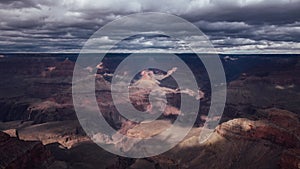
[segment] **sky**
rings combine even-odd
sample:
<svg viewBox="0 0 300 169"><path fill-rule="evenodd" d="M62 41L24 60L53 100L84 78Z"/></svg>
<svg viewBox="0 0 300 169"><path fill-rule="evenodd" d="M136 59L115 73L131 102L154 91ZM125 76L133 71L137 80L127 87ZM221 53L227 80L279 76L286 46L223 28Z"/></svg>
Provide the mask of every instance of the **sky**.
<svg viewBox="0 0 300 169"><path fill-rule="evenodd" d="M124 16L141 12L162 12L176 15L183 18L197 26L207 37L211 42L218 53L300 53L300 0L175 0L162 0L158 1L150 0L45 0L0 0L0 52L79 52L85 43L94 32L108 23ZM149 37L138 36L126 39L122 44L118 46L116 51L121 52L140 51L142 52L161 49L166 49L176 51L180 51L180 47L178 47L178 41L162 36L151 36ZM103 44L107 43L111 40L109 35L101 39ZM189 41L195 44L200 42L196 39L189 37ZM170 27L171 30L176 27Z"/></svg>

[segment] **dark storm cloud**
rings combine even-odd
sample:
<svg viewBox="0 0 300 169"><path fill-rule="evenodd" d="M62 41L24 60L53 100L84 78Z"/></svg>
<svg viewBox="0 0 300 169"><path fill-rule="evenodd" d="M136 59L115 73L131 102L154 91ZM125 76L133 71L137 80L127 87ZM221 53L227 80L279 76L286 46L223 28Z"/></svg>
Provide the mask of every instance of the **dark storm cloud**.
<svg viewBox="0 0 300 169"><path fill-rule="evenodd" d="M234 38L248 38L250 39L259 41L259 40L282 41L288 41L299 42L300 40L300 27L295 24L277 25L249 25L244 23L230 22L205 22L205 24L203 25L199 25L199 28L205 32L206 34L210 35L212 40L229 37Z"/></svg>
<svg viewBox="0 0 300 169"><path fill-rule="evenodd" d="M1 0L0 5L0 52L20 52L24 51L39 52L79 51L86 40L97 30L107 23L128 14L139 12L165 12L177 15L182 17L193 23L198 27L209 37L220 52L228 52L242 50L256 51L263 52L276 51L276 49L281 52L300 52L300 11L300 0L193 0L161 1L159 2L151 0L133 0L129 1L117 0L103 0L99 1L87 0L46 0L42 1L34 0ZM123 42L118 48L136 49L155 48L159 47L171 49L180 48L177 41L155 37L147 38L136 37ZM109 44L111 37L101 39L104 45ZM177 25L170 25L170 31L179 31ZM186 40L194 40L191 37Z"/></svg>
<svg viewBox="0 0 300 169"><path fill-rule="evenodd" d="M213 10L205 11L195 11L182 15L193 22L201 20L204 20L212 22L220 21L237 22L244 22L248 24L260 25L263 24L279 25L282 24L291 24L297 21L300 21L300 11L299 13L300 5L300 1L279 1L266 0L259 3L252 3L243 5L238 3L226 3L227 1L216 1L215 5L213 6Z"/></svg>
<svg viewBox="0 0 300 169"><path fill-rule="evenodd" d="M24 0L20 1L16 0L2 0L1 3L1 5L2 3L1 8L21 8L32 7L36 7L36 5L33 1L29 0Z"/></svg>

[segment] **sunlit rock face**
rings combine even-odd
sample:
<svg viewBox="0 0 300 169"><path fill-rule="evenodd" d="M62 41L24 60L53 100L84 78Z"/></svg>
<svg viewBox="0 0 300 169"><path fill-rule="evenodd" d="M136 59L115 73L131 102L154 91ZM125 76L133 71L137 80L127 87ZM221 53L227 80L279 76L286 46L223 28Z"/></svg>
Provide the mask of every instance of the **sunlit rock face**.
<svg viewBox="0 0 300 169"><path fill-rule="evenodd" d="M49 150L48 150L39 142L30 142L22 141L16 138L13 138L6 134L2 132L0 132L0 152L2 152L0 155L0 168L3 169L7 169L34 168L38 168L45 169L48 165L52 163L53 159Z"/></svg>
<svg viewBox="0 0 300 169"><path fill-rule="evenodd" d="M222 135L224 137L235 138L239 139L254 140L264 139L276 144L282 145L288 147L299 147L300 140L299 139L297 134L296 136L295 130L291 130L284 128L282 128L267 121L253 121L246 119L236 119L229 121L220 125L216 130L218 134Z"/></svg>
<svg viewBox="0 0 300 169"><path fill-rule="evenodd" d="M173 166L181 168L204 168L225 169L264 168L269 169L292 168L298 165L299 156L298 151L300 143L298 131L299 132L300 125L298 115L289 111L278 109L266 109L259 112L258 116L260 116L259 120L251 120L244 118L240 118L228 121L218 126L215 131L207 141L201 144L199 142L199 135L203 128L193 128L183 141L173 149L163 154L154 157L150 157L145 161L152 161L151 165L144 161L139 161L133 166L142 165L150 166L156 164L162 168L166 168L169 166Z"/></svg>
<svg viewBox="0 0 300 169"><path fill-rule="evenodd" d="M91 140L85 135L85 134L80 125L77 121L71 120L66 121L65 119L65 121L61 121L49 122L41 124L33 125L21 128L18 129L18 135L20 139L28 141L32 141L37 140L41 141L44 145L55 143L58 143L62 145L62 147L70 148L74 146L78 143Z"/></svg>

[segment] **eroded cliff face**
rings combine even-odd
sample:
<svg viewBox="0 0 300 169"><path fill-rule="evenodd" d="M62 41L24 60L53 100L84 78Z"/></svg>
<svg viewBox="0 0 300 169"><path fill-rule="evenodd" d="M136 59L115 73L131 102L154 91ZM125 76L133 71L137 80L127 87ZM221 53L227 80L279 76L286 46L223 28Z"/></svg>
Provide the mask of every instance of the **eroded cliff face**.
<svg viewBox="0 0 300 169"><path fill-rule="evenodd" d="M175 167L180 168L203 168L226 169L252 169L256 168L273 169L297 169L299 162L299 148L300 144L299 133L300 125L298 116L294 113L278 109L267 109L260 112L262 116L260 120L251 120L244 118L233 119L218 126L215 131L206 142L200 144L198 138L202 128L193 128L184 140L177 146L171 150L161 155L144 159L140 159L130 166L133 168L138 168L147 166L150 168L158 167L163 168Z"/></svg>
<svg viewBox="0 0 300 169"><path fill-rule="evenodd" d="M12 57L1 60L0 65L0 78L5 80L1 80L0 94L0 121L12 121L21 120L25 121L29 120L35 123L42 123L50 121L54 121L76 119L76 117L72 103L71 88L73 68L75 63L67 59L61 61L54 57L30 57L26 58L20 57Z"/></svg>
<svg viewBox="0 0 300 169"><path fill-rule="evenodd" d="M45 168L50 164L52 163L53 159L49 150L46 149L41 143L36 141L32 142L22 141L16 138L13 138L6 134L0 131L0 168L3 169L28 169L41 168L41 169Z"/></svg>
<svg viewBox="0 0 300 169"><path fill-rule="evenodd" d="M300 73L300 61L296 59L293 63L289 64L285 64L283 59L279 59L277 65L274 62L273 66L267 67L260 66L254 70L241 74L238 79L235 80L228 83L227 94L227 104L232 108L241 111L239 116L244 116L245 113L249 113L242 108L249 106L257 108L262 108L279 107L283 109L299 113L300 110L299 105L300 97L299 99L300 85L300 76L297 75ZM281 65L279 63L282 61Z"/></svg>

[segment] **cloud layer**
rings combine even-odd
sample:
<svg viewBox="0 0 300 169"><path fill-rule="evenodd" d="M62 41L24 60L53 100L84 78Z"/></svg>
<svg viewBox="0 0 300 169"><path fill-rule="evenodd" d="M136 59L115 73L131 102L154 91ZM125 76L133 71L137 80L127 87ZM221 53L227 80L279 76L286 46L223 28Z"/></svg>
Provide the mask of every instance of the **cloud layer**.
<svg viewBox="0 0 300 169"><path fill-rule="evenodd" d="M197 26L205 33L219 52L232 53L239 53L243 52L256 53L300 53L300 6L300 0L188 0L169 1L135 0L128 1L122 0L46 0L42 1L34 0L24 0L20 1L12 0L4 0L0 2L0 52L79 52L85 41L97 30L107 23L123 16L139 12L164 12L174 14L188 20ZM126 51L130 50L147 49L155 49L159 47L169 49L174 49L178 43L169 39L160 37L151 38L143 37L129 38L117 49ZM103 39L103 43L108 43L111 37L107 37L107 39ZM171 26L170 29L177 29Z"/></svg>

